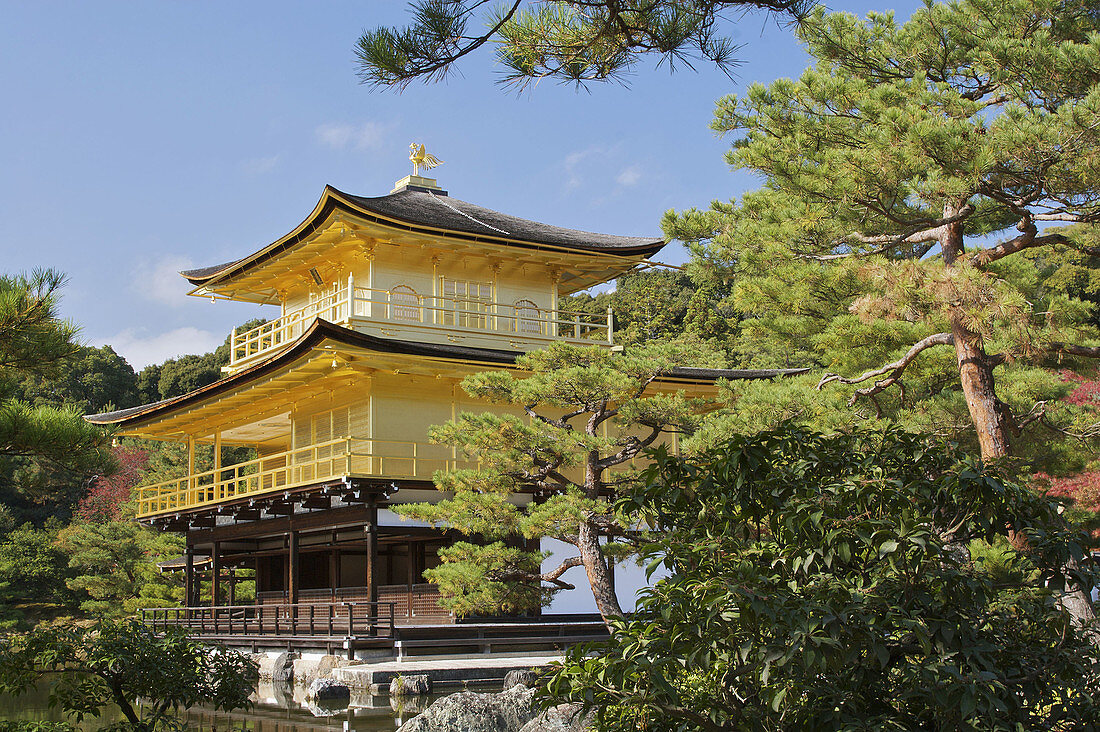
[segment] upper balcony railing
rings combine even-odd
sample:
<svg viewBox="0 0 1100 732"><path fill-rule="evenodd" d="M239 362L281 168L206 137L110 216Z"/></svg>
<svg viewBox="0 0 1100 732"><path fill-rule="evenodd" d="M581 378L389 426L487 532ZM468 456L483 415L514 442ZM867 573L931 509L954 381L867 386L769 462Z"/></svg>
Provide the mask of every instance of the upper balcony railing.
<svg viewBox="0 0 1100 732"><path fill-rule="evenodd" d="M294 341L318 318L338 324L352 324L356 319L385 322L393 325L451 335L493 334L506 337L549 341L562 340L583 344L612 343L613 321L610 313L590 313L542 309L529 302L504 303L451 296L423 296L401 288L386 290L358 287L350 279L348 285L305 306L250 330L233 334L231 338L231 369L270 354Z"/></svg>
<svg viewBox="0 0 1100 732"><path fill-rule="evenodd" d="M141 517L217 504L232 499L278 492L343 476L430 479L436 471L476 467L476 463L456 457L455 448L427 443L347 437L332 440L296 449L136 488L137 516Z"/></svg>

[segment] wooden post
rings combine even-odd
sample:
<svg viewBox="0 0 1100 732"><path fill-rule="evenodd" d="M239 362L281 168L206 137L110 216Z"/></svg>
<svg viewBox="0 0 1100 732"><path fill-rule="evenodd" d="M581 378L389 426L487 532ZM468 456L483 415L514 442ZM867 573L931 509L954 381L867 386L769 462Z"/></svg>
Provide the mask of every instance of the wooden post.
<svg viewBox="0 0 1100 732"><path fill-rule="evenodd" d="M355 298L354 285L354 273L349 271L347 285L348 298L347 309L347 320L349 320L355 316L354 307Z"/></svg>
<svg viewBox="0 0 1100 732"><path fill-rule="evenodd" d="M194 477L195 469L195 440L192 435L188 435L187 439L188 455L188 489L189 487L188 503L191 504L197 502L197 497L196 493L197 482Z"/></svg>
<svg viewBox="0 0 1100 732"><path fill-rule="evenodd" d="M411 618L415 616L414 607L414 595L413 591L415 575L415 544L412 540L407 543L407 566L408 608L408 616Z"/></svg>
<svg viewBox="0 0 1100 732"><path fill-rule="evenodd" d="M561 335L558 328L559 312L559 285L560 273L557 268L553 267L550 270L552 287L551 292L550 321L547 334L553 338L557 339Z"/></svg>
<svg viewBox="0 0 1100 732"><path fill-rule="evenodd" d="M228 603L231 607L236 604L236 598L235 593L237 581L237 570L235 566L229 570L229 594Z"/></svg>
<svg viewBox="0 0 1100 732"><path fill-rule="evenodd" d="M192 546L188 543L185 553L185 580L184 607L190 607L193 603L195 579L194 574L194 551ZM186 616L189 617L189 612Z"/></svg>
<svg viewBox="0 0 1100 732"><path fill-rule="evenodd" d="M338 591L341 586L342 570L343 563L341 549L334 547L334 565L333 586Z"/></svg>
<svg viewBox="0 0 1100 732"><path fill-rule="evenodd" d="M212 557L211 608L216 608L219 603L221 579L221 565L220 542L213 542Z"/></svg>
<svg viewBox="0 0 1100 732"><path fill-rule="evenodd" d="M366 576L367 598L370 603L370 619L376 619L378 614L377 602L379 597L377 580L378 538L378 514L376 500L372 498L368 506L368 512L367 525L364 527L367 533L366 542Z"/></svg>
<svg viewBox="0 0 1100 732"><path fill-rule="evenodd" d="M214 478L215 496L220 499L226 498L226 493L222 486L222 477L221 473L222 461L222 452L221 435L220 430L214 433L213 442L213 466L215 471Z"/></svg>
<svg viewBox="0 0 1100 732"><path fill-rule="evenodd" d="M334 543L329 554L329 569L331 592L332 601L335 602L337 590L339 584L338 577L338 550Z"/></svg>
<svg viewBox="0 0 1100 732"><path fill-rule="evenodd" d="M287 595L289 604L294 605L298 603L299 587L299 532L293 530L289 532L288 550L287 573Z"/></svg>

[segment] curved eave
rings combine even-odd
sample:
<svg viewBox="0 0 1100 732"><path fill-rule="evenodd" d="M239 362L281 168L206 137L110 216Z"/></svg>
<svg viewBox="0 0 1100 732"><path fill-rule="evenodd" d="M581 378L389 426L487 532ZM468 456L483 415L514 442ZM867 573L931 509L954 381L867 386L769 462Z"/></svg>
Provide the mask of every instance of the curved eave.
<svg viewBox="0 0 1100 732"><path fill-rule="evenodd" d="M420 343L380 338L342 327L319 319L293 344L284 351L268 360L184 395L132 408L85 416L85 421L100 425L115 425L131 428L221 394L289 365L326 341L385 354L405 355L444 361L483 364L488 368L513 366L520 352L473 348L444 344ZM810 369L766 369L748 370L680 368L660 377L657 382L671 386L711 386L720 379L767 379L804 373Z"/></svg>
<svg viewBox="0 0 1100 732"><path fill-rule="evenodd" d="M511 352L412 342L379 338L335 325L319 318L289 347L271 358L186 394L157 402L101 414L85 415L84 419L92 424L107 425L111 424L130 427L215 396L276 371L300 358L325 341L331 341L337 344L358 347L380 353L406 355L449 360L460 359L484 363L488 366L513 364L519 354Z"/></svg>
<svg viewBox="0 0 1100 732"><path fill-rule="evenodd" d="M608 257L619 259L644 258L656 253L667 243L658 239L635 247L575 247L460 231L413 222L379 214L356 204L351 196L327 184L322 196L309 216L290 233L253 254L233 262L180 272L195 287L217 284L277 257L303 241L322 227L333 213L340 211L398 231L428 236L443 236L462 241L553 252Z"/></svg>

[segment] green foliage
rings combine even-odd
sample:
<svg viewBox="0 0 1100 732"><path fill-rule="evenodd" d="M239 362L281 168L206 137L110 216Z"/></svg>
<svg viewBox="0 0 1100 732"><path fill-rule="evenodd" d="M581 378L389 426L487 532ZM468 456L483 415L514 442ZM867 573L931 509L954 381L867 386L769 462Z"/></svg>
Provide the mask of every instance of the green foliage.
<svg viewBox="0 0 1100 732"><path fill-rule="evenodd" d="M798 15L811 5L801 0L640 0L589 2L569 0L517 0L492 9L483 8L484 2L465 0L417 0L411 4L412 24L406 28L378 28L363 33L355 48L361 81L372 86L403 87L416 78L431 81L443 78L458 59L490 41L495 44L497 61L505 68L505 81L524 85L543 76L581 85L591 81L621 80L644 55L655 55L672 69L678 63L691 67L692 59L710 62L727 71L734 65L736 45L719 31L729 21L727 13L758 9ZM471 21L487 30L469 36L467 28Z"/></svg>
<svg viewBox="0 0 1100 732"><path fill-rule="evenodd" d="M73 410L86 414L131 407L138 405L137 377L132 367L108 345L97 348L79 345L72 355L59 362L51 374L27 374L15 386L14 397L32 406L48 406Z"/></svg>
<svg viewBox="0 0 1100 732"><path fill-rule="evenodd" d="M602 314L610 307L613 313L616 343L622 345L637 345L653 340L693 339L703 351L705 342L711 349L724 349L734 330L736 323L732 309L722 301L728 297L729 284L714 267L696 267L688 271L656 269L629 273L617 279L615 290L596 294L582 293L561 298L560 308L565 311Z"/></svg>
<svg viewBox="0 0 1100 732"><path fill-rule="evenodd" d="M224 343L213 351L200 355L187 355L167 360L163 363L146 366L137 375L137 387L139 395L139 403L149 403L185 394L212 383L224 377L221 368L229 364L231 335ZM243 332L268 322L264 319L252 319L234 328L235 332Z"/></svg>
<svg viewBox="0 0 1100 732"><path fill-rule="evenodd" d="M515 612L543 605L554 591L570 587L559 575L576 564L561 565L559 573L539 571L544 555L505 545L503 540L552 538L577 547L604 616L620 614L607 571L607 548L598 544L599 535L636 539L631 517L618 514L608 500L624 487L631 460L663 435L694 429L703 405L679 393L656 393L650 387L658 375L684 364L701 365L707 358L682 344L650 344L617 353L598 347L581 348L557 342L545 350L522 355L517 361L522 377L503 370L469 375L461 384L469 396L508 406L527 415L462 413L452 422L431 429L432 441L458 445L464 454L477 460L477 468L436 474L435 485L453 496L434 504L415 504L393 507L400 515L450 527L489 546L462 545L442 554L443 564L428 573L456 612ZM522 508L510 500L516 491L531 491L535 499Z"/></svg>
<svg viewBox="0 0 1100 732"><path fill-rule="evenodd" d="M177 576L159 573L154 562L178 556L184 549L182 537L167 533L161 533L130 520L113 520L101 523L87 522L74 523L62 529L57 538L57 546L67 558L72 577L66 580L69 588L88 597L80 606L86 613L109 617L130 614L143 607L160 607L177 604L183 599Z"/></svg>
<svg viewBox="0 0 1100 732"><path fill-rule="evenodd" d="M85 477L109 470L111 465L106 433L85 423L74 407L46 399L29 399L25 387L26 380L47 379L58 373L81 349L76 343L77 329L71 322L59 320L57 313L59 292L65 281L62 275L51 270L37 270L30 275L0 276L0 498L15 510L19 519L37 518L66 509L75 498L75 489ZM68 491L55 491L59 484L69 486Z"/></svg>
<svg viewBox="0 0 1100 732"><path fill-rule="evenodd" d="M1072 246L1091 246L1095 235L1080 226L1069 234L1041 228L1043 220L1092 221L1100 210L1100 131L1086 121L1100 115L1100 19L1084 2L1047 0L968 0L927 4L902 24L890 13L871 13L865 18L817 9L796 30L815 63L798 78L752 85L744 96L720 99L712 127L734 137L729 164L762 175L764 186L732 202L665 216L666 235L694 243L698 262L727 266L734 285L725 305L734 311L739 335L730 360L745 366L813 365L832 376L821 383L811 380L767 385L733 385L727 395L736 414L729 421L760 425L774 387L777 420L803 409L800 419L826 429L848 420L874 426L888 420L978 446L973 411L979 398L965 399L952 333L981 350L983 365L996 370L996 392L981 397L997 403L1015 458L1054 473L1081 469L1096 444L1076 445L1061 432L1081 433L1096 417L1060 401L1071 390L1049 367L1059 365L1089 371L1092 367L1056 354L1058 343L1097 343L1092 256L1069 253ZM910 348L937 333L946 338L910 354ZM982 238L1002 233L1015 238L997 247Z"/></svg>
<svg viewBox="0 0 1100 732"><path fill-rule="evenodd" d="M223 711L249 707L258 666L246 655L225 649L212 650L175 628L158 635L139 622L131 621L101 621L92 627L66 626L43 627L24 635L0 638L0 693L20 694L48 676L56 679L50 689L50 700L79 722L88 717L97 717L111 704L118 706L132 729L152 731L172 725L175 711L203 702ZM136 706L139 699L146 703L140 708Z"/></svg>
<svg viewBox="0 0 1100 732"><path fill-rule="evenodd" d="M0 629L25 627L30 619L24 609L24 603L50 603L62 609L75 608L77 595L67 589L66 582L71 576L65 555L55 546L58 527L49 523L45 529L37 529L29 524L25 524L0 536Z"/></svg>
<svg viewBox="0 0 1100 732"><path fill-rule="evenodd" d="M663 565L669 575L644 592L633 618L614 620L609 645L575 650L548 684L552 695L583 702L596 709L601 730L819 729L824 730L916 729L1077 730L1100 725L1100 658L1096 647L1059 606L1034 566L1059 566L1072 557L1083 563L1078 580L1091 587L1097 578L1082 551L1084 536L1063 528L1056 504L997 476L956 448L897 430L827 435L784 424L782 429L739 438L691 460L658 452L639 489L621 501L620 510L642 516L662 533L646 552L652 570ZM1031 541L1031 557L1004 552L1006 526L1014 525Z"/></svg>
<svg viewBox="0 0 1100 732"><path fill-rule="evenodd" d="M441 604L459 616L478 615L514 614L540 607L548 602L552 593L536 584L516 580L537 576L541 572L540 561L545 555L507 546L502 540L485 545L477 545L466 542L457 542L438 551L443 564L423 572L427 580L449 590Z"/></svg>

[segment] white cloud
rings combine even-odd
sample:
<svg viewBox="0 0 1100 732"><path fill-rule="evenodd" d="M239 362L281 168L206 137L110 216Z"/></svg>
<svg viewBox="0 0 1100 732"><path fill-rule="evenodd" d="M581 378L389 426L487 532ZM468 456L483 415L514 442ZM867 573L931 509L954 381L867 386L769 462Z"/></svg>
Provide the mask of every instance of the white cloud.
<svg viewBox="0 0 1100 732"><path fill-rule="evenodd" d="M245 173L253 175L262 175L271 172L278 164L280 160L280 155L276 154L271 156L255 158L244 161L241 166Z"/></svg>
<svg viewBox="0 0 1100 732"><path fill-rule="evenodd" d="M593 159L606 158L610 151L602 146L594 145L582 150L574 151L566 155L561 164L565 173L565 187L568 192L581 186L587 177L586 170Z"/></svg>
<svg viewBox="0 0 1100 732"><path fill-rule="evenodd" d="M319 143L337 150L353 149L362 150L377 148L381 146L391 126L371 121L358 125L343 123L329 123L318 126L315 131L315 135Z"/></svg>
<svg viewBox="0 0 1100 732"><path fill-rule="evenodd" d="M641 167L636 164L623 169L616 178L618 184L625 187L630 187L639 183L643 175Z"/></svg>
<svg viewBox="0 0 1100 732"><path fill-rule="evenodd" d="M111 345L136 371L147 365L161 362L167 359L189 354L201 354L212 351L224 342L224 336L189 326L154 335L147 335L144 329L126 329L115 335L104 339L93 339L94 346Z"/></svg>
<svg viewBox="0 0 1100 732"><path fill-rule="evenodd" d="M138 264L134 269L133 286L137 293L144 298L159 303L175 307L187 304L186 294L193 287L178 273L182 270L193 268L193 262L188 258L169 255L156 260L147 260Z"/></svg>

